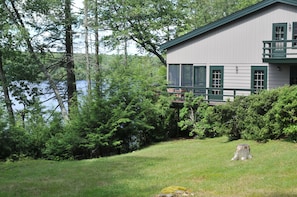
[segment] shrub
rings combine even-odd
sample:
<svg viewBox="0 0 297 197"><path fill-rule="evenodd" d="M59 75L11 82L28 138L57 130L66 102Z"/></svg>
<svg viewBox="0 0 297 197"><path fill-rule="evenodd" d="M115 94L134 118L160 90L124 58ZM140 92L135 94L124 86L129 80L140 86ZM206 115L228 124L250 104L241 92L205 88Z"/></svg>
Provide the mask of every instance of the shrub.
<svg viewBox="0 0 297 197"><path fill-rule="evenodd" d="M229 102L224 105L215 107L215 110L220 114L221 118L216 120L221 121L222 129L222 133L228 136L230 140L238 139L240 138L254 140L264 142L270 139L279 139L284 138L290 140L296 140L297 135L296 126L297 115L296 111L297 107L297 86L286 86L284 87L268 91L262 91L258 94L251 95L246 97L236 97L234 102Z"/></svg>
<svg viewBox="0 0 297 197"><path fill-rule="evenodd" d="M273 105L277 100L278 97L277 90L270 91L262 91L258 94L251 95L246 97L236 97L233 102L228 102L226 105L218 107L222 112L221 114L223 118L222 119L226 122L226 126L224 132L229 138L229 140L234 140L242 138L245 139L261 141L265 141L272 138L271 133L270 127L265 118L267 113L270 111Z"/></svg>
<svg viewBox="0 0 297 197"><path fill-rule="evenodd" d="M56 158L60 156L63 158L68 157L72 154L72 158L86 158L110 155L129 152L146 146L153 142L165 139L168 135L168 126L170 121L169 117L172 110L170 107L170 99L165 94L165 81L163 77L157 75L157 68L144 69L142 65L130 65L125 67L117 64L110 69L103 73L105 81L101 91L94 91L89 95L85 96L77 109L71 110L71 117L64 130L64 132L55 137L47 143L47 155L54 154ZM62 152L60 147L65 147L66 155ZM61 143L57 143L58 138L62 139Z"/></svg>
<svg viewBox="0 0 297 197"><path fill-rule="evenodd" d="M297 86L287 86L268 91L262 91L257 94L244 97L240 96L236 97L233 102L226 102L226 104L212 107L206 105L208 103L203 102L203 98L195 98L193 94L187 94L184 107L181 111L181 121L178 123L182 130L190 129L190 135L196 135L200 138L209 137L213 137L223 135L227 135L230 140L235 140L240 138L264 142L271 139L282 139L280 138L296 141L297 139L297 128L296 124L297 120Z"/></svg>
<svg viewBox="0 0 297 197"><path fill-rule="evenodd" d="M272 136L277 139L280 138L285 138L289 140L293 140L296 141L297 139L297 131L296 127L297 119L297 86L286 86L280 89L279 90L279 96L278 100L273 106L273 107L266 117L266 122L269 123L270 129L271 127Z"/></svg>
<svg viewBox="0 0 297 197"><path fill-rule="evenodd" d="M203 97L195 97L195 95L191 92L185 94L185 100L184 105L180 112L180 120L178 124L182 131L183 130L188 130L190 136L194 136L199 138L214 137L219 136L218 127L217 121L216 120L218 117L215 112L213 107L209 106L208 103L205 102Z"/></svg>

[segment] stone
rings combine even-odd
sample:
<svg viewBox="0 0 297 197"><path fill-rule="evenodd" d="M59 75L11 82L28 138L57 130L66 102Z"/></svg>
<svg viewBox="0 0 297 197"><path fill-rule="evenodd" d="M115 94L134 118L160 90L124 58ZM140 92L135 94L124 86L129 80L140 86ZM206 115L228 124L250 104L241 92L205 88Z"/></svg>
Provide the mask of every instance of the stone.
<svg viewBox="0 0 297 197"><path fill-rule="evenodd" d="M241 144L237 145L236 151L233 158L230 160L245 160L250 159L252 158L250 147L248 144Z"/></svg>
<svg viewBox="0 0 297 197"><path fill-rule="evenodd" d="M159 193L156 197L184 197L193 196L192 192L191 194L190 192L187 188L179 186L168 186L170 187L163 188L160 195Z"/></svg>

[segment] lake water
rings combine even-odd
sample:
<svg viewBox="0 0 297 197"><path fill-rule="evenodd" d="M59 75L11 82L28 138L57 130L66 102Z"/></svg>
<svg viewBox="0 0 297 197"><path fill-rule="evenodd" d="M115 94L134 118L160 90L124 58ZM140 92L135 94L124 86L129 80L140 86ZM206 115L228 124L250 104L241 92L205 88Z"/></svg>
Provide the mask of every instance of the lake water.
<svg viewBox="0 0 297 197"><path fill-rule="evenodd" d="M47 108L45 109L53 109L57 107L58 105L58 103L54 97L54 95L50 89L49 91L49 85L47 82L43 82L39 84L30 84L30 89L36 88L44 94L45 95L40 96L39 98L42 103L43 106ZM83 80L81 80L76 82L77 90L80 96L81 95L85 95L87 91L87 81ZM24 105L20 103L16 99L16 98L11 95L10 94L10 98L11 98L13 103L13 107L14 111L24 110ZM61 84L59 85L63 90L64 93L66 90L66 84ZM65 98L65 105L67 108L67 103ZM61 108L57 108L58 111ZM3 97L3 92L1 96Z"/></svg>

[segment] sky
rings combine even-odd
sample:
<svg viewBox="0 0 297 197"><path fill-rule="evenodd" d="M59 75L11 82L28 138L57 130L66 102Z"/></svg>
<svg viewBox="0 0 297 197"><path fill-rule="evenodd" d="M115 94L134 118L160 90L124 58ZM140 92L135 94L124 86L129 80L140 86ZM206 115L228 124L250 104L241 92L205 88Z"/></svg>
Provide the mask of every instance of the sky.
<svg viewBox="0 0 297 197"><path fill-rule="evenodd" d="M118 49L111 51L106 47L101 44L99 49L100 53L109 54L123 54L124 52L123 47L119 47ZM133 41L129 41L128 44L128 54L130 55L141 54L140 52ZM81 8L82 10L83 8L83 1L85 0L73 0L73 11L76 12ZM77 40L79 46L73 46L75 51L75 47L77 48L77 52L83 52L85 51L83 45L84 47L84 36L81 36L81 40ZM102 35L102 36L110 34L112 32L104 31L99 33ZM92 53L94 52L94 48L90 48L89 50L91 54ZM94 38L91 38L90 39L90 43L93 42L94 42ZM82 30L83 32L83 27ZM91 36L92 37L92 34ZM93 36L94 37L94 34ZM74 41L75 43L75 40Z"/></svg>

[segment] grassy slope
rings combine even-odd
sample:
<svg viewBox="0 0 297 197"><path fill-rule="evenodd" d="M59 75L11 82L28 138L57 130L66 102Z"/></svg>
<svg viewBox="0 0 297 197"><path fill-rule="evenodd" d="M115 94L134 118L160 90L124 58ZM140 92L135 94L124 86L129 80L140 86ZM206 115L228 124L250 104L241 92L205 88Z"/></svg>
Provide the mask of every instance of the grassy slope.
<svg viewBox="0 0 297 197"><path fill-rule="evenodd" d="M105 196L125 196L129 197L133 196L140 197L154 196L160 192L162 188L173 185L183 186L191 189L196 196L265 196L269 197L284 196L297 196L297 171L296 167L297 159L297 144L278 141L272 141L265 144L261 144L251 141L242 141L226 142L226 138L218 138L203 140L180 140L161 143L139 151L123 155L82 161L69 161L57 162L40 160L36 161L30 160L12 163L0 163L0 196ZM230 161L238 143L250 143L254 159L247 161Z"/></svg>

